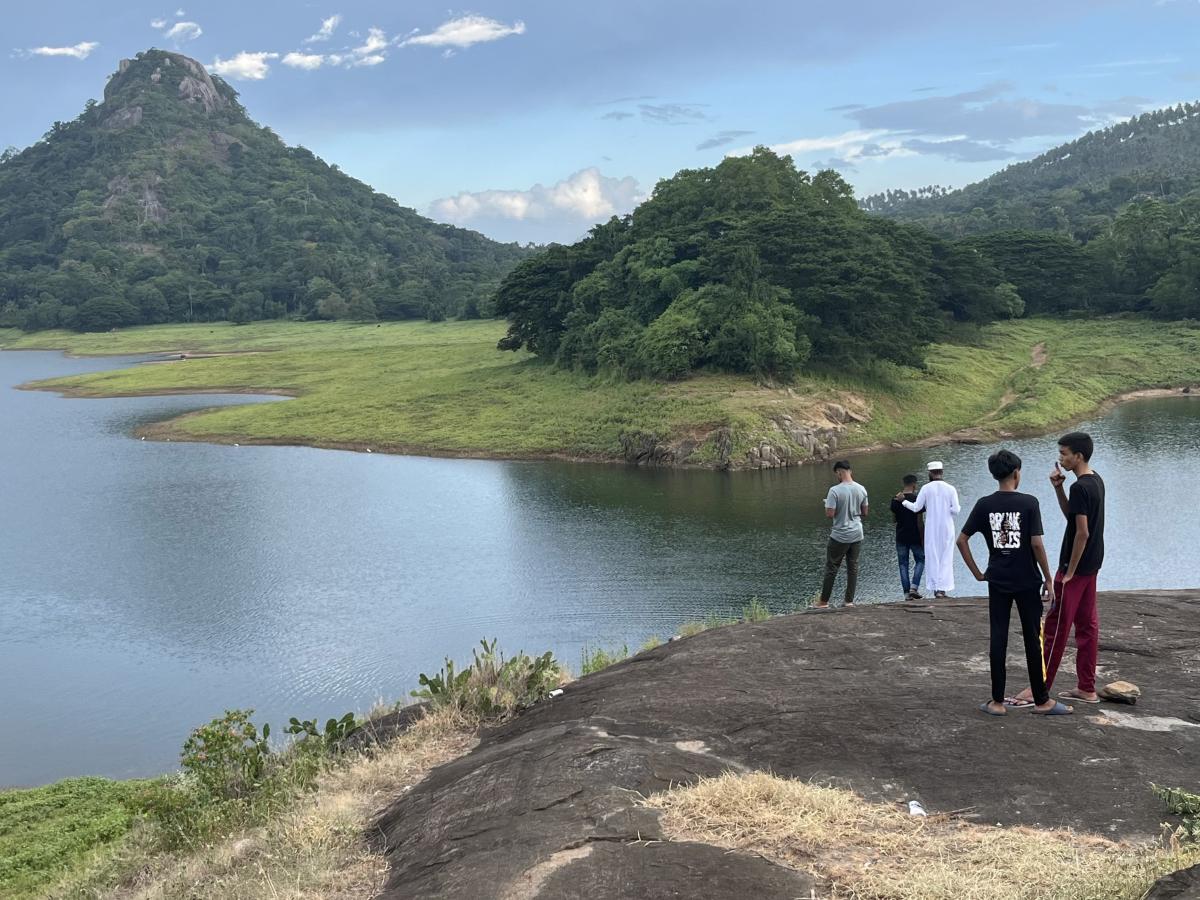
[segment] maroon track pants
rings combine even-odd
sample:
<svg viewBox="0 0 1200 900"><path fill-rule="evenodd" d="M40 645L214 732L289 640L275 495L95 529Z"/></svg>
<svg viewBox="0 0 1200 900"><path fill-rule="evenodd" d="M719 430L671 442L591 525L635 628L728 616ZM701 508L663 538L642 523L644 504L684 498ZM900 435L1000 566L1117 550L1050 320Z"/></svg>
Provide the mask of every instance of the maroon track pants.
<svg viewBox="0 0 1200 900"><path fill-rule="evenodd" d="M1043 623L1043 655L1046 672L1045 682L1048 691L1052 686L1073 626L1075 631L1077 687L1080 692L1094 692L1098 650L1098 614L1096 598L1096 574L1075 576L1065 586L1062 581L1063 572L1059 572L1055 578L1055 599Z"/></svg>

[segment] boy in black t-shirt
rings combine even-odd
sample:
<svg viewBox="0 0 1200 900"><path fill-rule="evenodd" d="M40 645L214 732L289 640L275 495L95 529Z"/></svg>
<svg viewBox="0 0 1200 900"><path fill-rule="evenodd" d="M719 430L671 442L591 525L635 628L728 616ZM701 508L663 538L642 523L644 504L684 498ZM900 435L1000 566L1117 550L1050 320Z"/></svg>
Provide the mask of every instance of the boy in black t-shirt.
<svg viewBox="0 0 1200 900"><path fill-rule="evenodd" d="M1043 532L1039 503L1034 496L1017 492L1021 475L1021 459L1010 451L1003 449L989 457L988 466L999 487L996 492L977 501L957 539L960 554L977 581L988 581L989 590L991 700L980 707L983 712L996 716L1006 715L1005 695L1006 661L1011 606L1016 603L1021 624L1035 713L1045 715L1067 715L1073 713L1071 708L1050 698L1045 682L1041 643L1041 603L1050 599L1051 574L1042 538ZM986 575L979 570L969 546L969 538L976 533L983 533L989 550L989 560Z"/></svg>
<svg viewBox="0 0 1200 900"><path fill-rule="evenodd" d="M1098 656L1098 618L1096 582L1104 557L1105 490L1104 480L1089 466L1095 444L1087 433L1071 432L1058 440L1059 459L1049 477L1066 523L1055 582L1055 600L1046 617L1043 636L1047 689L1052 687L1073 627L1076 647L1076 688L1057 693L1060 698L1092 704L1099 703L1095 681ZM1068 493L1064 490L1065 470L1076 474L1076 480ZM1017 703L1028 700L1028 691L1017 696Z"/></svg>

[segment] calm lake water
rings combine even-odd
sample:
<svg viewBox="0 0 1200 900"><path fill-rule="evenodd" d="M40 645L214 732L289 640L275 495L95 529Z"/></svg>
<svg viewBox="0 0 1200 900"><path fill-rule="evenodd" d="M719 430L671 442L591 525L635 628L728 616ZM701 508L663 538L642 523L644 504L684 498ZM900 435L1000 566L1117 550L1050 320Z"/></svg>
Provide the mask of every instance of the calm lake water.
<svg viewBox="0 0 1200 900"><path fill-rule="evenodd" d="M668 636L683 621L736 612L753 595L780 611L817 592L828 528L820 503L832 478L826 467L730 474L552 463L428 459L293 448L142 442L128 436L137 425L203 407L251 401L255 398L208 396L88 400L11 389L23 381L130 364L130 360L68 359L57 353L0 351L0 718L0 786L32 785L74 775L140 776L171 770L189 729L233 707L256 707L256 720L282 726L291 715L324 717L369 708L377 698L400 699L447 654L463 660L480 638L497 638L505 649L554 652L577 670L583 644L636 646L652 635ZM1195 554L1200 486L1200 401L1175 398L1129 404L1086 426L1098 440L1094 465L1109 485L1107 554L1102 589L1200 586ZM862 562L860 599L890 601L899 595L888 501L904 472L920 472L927 457L941 457L966 506L994 487L984 467L990 447L956 447L863 455L854 468L874 501ZM1046 478L1056 454L1053 436L1009 443L1026 461L1027 486L1042 498L1053 562L1064 526ZM978 593L960 562L958 594Z"/></svg>

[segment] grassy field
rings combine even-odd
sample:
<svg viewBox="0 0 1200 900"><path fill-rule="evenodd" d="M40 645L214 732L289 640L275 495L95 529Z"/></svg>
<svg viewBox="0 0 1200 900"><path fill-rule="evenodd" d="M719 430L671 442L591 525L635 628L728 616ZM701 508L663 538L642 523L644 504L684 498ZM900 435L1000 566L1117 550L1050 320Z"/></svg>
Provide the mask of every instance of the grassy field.
<svg viewBox="0 0 1200 900"><path fill-rule="evenodd" d="M45 787L0 793L0 896L12 900L41 896L42 891L125 837L135 817L135 798L145 782L111 780L99 778L80 778L62 781Z"/></svg>
<svg viewBox="0 0 1200 900"><path fill-rule="evenodd" d="M766 386L744 377L703 374L678 383L627 382L553 370L528 356L495 350L502 322L346 324L306 323L213 324L158 326L97 334L45 332L28 335L0 331L0 345L15 349L54 348L77 354L124 354L174 350L225 354L48 381L39 385L86 396L210 390L276 390L296 395L291 402L225 408L176 420L165 433L194 439L275 442L483 456L620 457L622 431L645 431L664 439L708 434L719 425L731 428L735 457L762 439L779 438L771 419L782 415L820 424L828 401L870 414L869 421L850 426L843 447L912 442L972 427L980 437L1045 430L1089 414L1110 397L1138 389L1200 383L1200 328L1193 325L1119 319L1083 321L1025 320L992 325L964 343L934 346L924 373L880 365L867 372L805 376L786 386Z"/></svg>

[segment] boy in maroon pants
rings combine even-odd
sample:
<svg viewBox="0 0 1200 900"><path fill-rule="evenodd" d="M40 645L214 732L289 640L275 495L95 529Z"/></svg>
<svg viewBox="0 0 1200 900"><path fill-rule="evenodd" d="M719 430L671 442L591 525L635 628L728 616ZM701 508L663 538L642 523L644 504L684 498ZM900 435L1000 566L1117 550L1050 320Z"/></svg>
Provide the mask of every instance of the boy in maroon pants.
<svg viewBox="0 0 1200 900"><path fill-rule="evenodd" d="M1055 598L1043 626L1043 650L1048 688L1052 685L1073 627L1075 631L1077 687L1073 690L1059 692L1058 697L1088 703L1100 702L1095 690L1098 643L1098 614L1096 602L1096 580L1103 561L1105 489L1102 479L1089 467L1094 445L1091 436L1081 432L1072 432L1059 439L1059 458L1050 477L1061 509L1067 521L1055 582ZM1064 469L1077 475L1068 495L1064 490ZM1028 706L1032 701L1030 692L1024 691L1010 705Z"/></svg>

